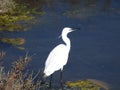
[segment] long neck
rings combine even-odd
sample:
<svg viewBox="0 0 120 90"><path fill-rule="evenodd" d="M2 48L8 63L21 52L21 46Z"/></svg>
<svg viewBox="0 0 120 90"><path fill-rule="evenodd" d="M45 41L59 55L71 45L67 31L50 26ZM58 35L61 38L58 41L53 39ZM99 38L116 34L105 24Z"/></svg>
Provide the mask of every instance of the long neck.
<svg viewBox="0 0 120 90"><path fill-rule="evenodd" d="M68 49L69 50L70 50L71 44L70 40L69 39L65 33L64 35L63 33L62 38L66 45Z"/></svg>

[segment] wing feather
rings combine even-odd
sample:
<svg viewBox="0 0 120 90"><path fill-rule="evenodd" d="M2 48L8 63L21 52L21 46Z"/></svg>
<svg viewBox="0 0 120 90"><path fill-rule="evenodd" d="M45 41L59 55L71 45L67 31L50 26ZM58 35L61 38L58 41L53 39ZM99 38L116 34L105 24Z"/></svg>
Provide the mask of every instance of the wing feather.
<svg viewBox="0 0 120 90"><path fill-rule="evenodd" d="M51 74L57 70L62 69L60 68L64 68L63 67L67 62L69 51L66 46L67 45L61 44L57 46L50 52L50 55L49 53L48 57L45 63L45 68L44 73L48 73L49 72Z"/></svg>

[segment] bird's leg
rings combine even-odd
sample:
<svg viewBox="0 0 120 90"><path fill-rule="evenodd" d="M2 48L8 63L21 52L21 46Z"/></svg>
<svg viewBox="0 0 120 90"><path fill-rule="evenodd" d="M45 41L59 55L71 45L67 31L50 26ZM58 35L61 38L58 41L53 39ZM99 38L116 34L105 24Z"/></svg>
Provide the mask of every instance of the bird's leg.
<svg viewBox="0 0 120 90"><path fill-rule="evenodd" d="M52 77L53 75L51 73L50 77L49 88L53 87L52 86Z"/></svg>
<svg viewBox="0 0 120 90"><path fill-rule="evenodd" d="M46 76L44 75L42 76L41 85L47 84L46 83Z"/></svg>
<svg viewBox="0 0 120 90"><path fill-rule="evenodd" d="M46 81L46 77L45 76L46 75L42 76L41 83L40 83L42 88L44 89L42 90L46 90L46 84L47 86Z"/></svg>
<svg viewBox="0 0 120 90"><path fill-rule="evenodd" d="M60 86L62 90L63 90L63 85L62 74L62 69L60 69Z"/></svg>
<svg viewBox="0 0 120 90"><path fill-rule="evenodd" d="M46 78L43 78L41 82L41 85L44 85L46 82Z"/></svg>

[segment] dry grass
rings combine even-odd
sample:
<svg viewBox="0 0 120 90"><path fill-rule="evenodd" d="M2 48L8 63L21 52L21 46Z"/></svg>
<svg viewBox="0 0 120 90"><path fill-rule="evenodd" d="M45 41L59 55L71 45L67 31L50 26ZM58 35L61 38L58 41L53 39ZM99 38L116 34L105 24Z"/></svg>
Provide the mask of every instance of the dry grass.
<svg viewBox="0 0 120 90"><path fill-rule="evenodd" d="M16 62L13 62L11 69L10 68L9 72L5 73L4 70L4 68L1 64L0 67L0 90L39 90L40 88L40 80L39 80L35 82L34 80L36 76L34 78L33 74L29 74L27 73L23 74L23 71L26 65L31 61L31 57L26 55L26 57L20 57L19 60L15 61ZM6 53L2 51L1 53L0 51L0 62L1 60L0 64L2 62L2 58L3 58L5 54Z"/></svg>
<svg viewBox="0 0 120 90"><path fill-rule="evenodd" d="M13 4L15 4L13 0L0 0L0 13L6 13L10 11L14 8L15 5Z"/></svg>

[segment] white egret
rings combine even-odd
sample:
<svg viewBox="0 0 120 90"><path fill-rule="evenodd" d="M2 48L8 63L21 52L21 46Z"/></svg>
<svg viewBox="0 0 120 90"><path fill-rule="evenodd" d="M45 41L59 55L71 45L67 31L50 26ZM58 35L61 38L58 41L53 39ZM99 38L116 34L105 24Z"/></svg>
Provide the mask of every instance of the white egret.
<svg viewBox="0 0 120 90"><path fill-rule="evenodd" d="M65 44L60 44L53 49L48 56L48 57L45 63L44 74L43 78L44 77L45 78L53 74L55 71L60 70L61 70L61 76L60 74L61 78L61 87L62 85L62 71L65 64L66 66L66 62L67 63L70 50L71 44L70 40L67 36L67 34L75 30L71 29L73 28L65 27L62 32L61 37L62 35L62 40L63 40ZM50 88L51 86L51 79L50 81ZM51 77L52 79L52 76Z"/></svg>

